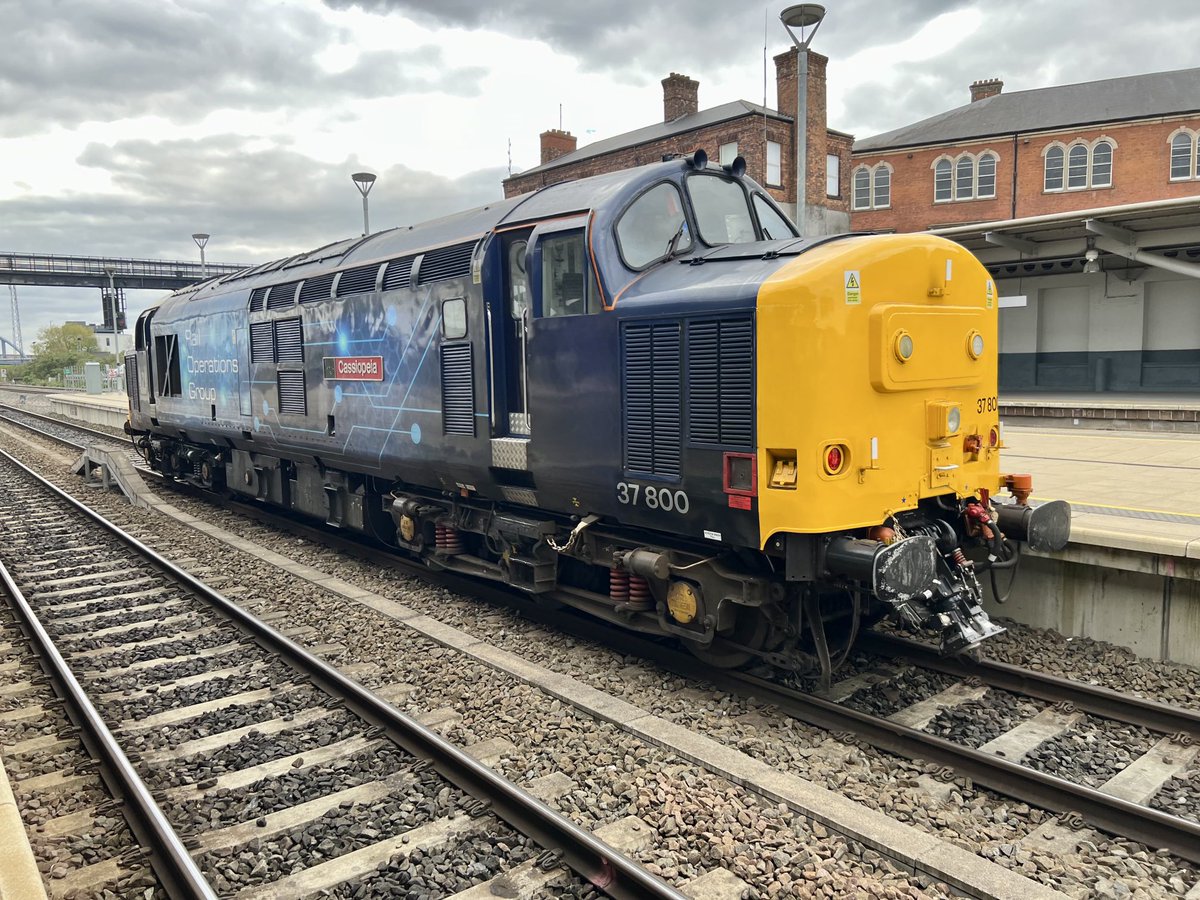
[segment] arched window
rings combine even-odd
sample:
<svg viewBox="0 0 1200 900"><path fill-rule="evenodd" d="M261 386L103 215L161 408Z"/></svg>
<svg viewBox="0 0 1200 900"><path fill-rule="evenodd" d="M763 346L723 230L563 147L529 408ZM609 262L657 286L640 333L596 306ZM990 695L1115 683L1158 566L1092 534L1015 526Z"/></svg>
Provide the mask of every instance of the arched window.
<svg viewBox="0 0 1200 900"><path fill-rule="evenodd" d="M873 167L861 166L855 170L853 178L853 209L857 210L878 209L890 207L890 190L891 168L887 163L879 163Z"/></svg>
<svg viewBox="0 0 1200 900"><path fill-rule="evenodd" d="M1200 166L1194 166L1193 162L1195 157L1196 139L1190 132L1180 131L1171 138L1170 147L1170 181L1191 179L1200 174Z"/></svg>
<svg viewBox="0 0 1200 900"><path fill-rule="evenodd" d="M955 200L970 199L973 195L974 167L974 160L965 156L958 160L955 166Z"/></svg>
<svg viewBox="0 0 1200 900"><path fill-rule="evenodd" d="M996 166L997 160L995 155L989 152L985 152L977 160L977 183L976 197L981 198L995 198L996 178Z"/></svg>
<svg viewBox="0 0 1200 900"><path fill-rule="evenodd" d="M1088 166L1089 154L1087 146L1082 144L1076 144L1070 148L1068 156L1067 185L1069 189L1086 188L1088 180Z"/></svg>
<svg viewBox="0 0 1200 900"><path fill-rule="evenodd" d="M890 168L885 164L878 164L872 172L873 186L873 208L886 208L890 206Z"/></svg>
<svg viewBox="0 0 1200 900"><path fill-rule="evenodd" d="M1112 185L1112 168L1113 146L1109 141L1100 140L1092 147L1092 158L1090 183L1092 187L1107 187Z"/></svg>
<svg viewBox="0 0 1200 900"><path fill-rule="evenodd" d="M870 209L871 203L870 170L864 166L855 171L853 182L853 209Z"/></svg>
<svg viewBox="0 0 1200 900"><path fill-rule="evenodd" d="M935 177L935 203L953 200L952 185L952 162L948 159L939 159L935 165L934 173Z"/></svg>
<svg viewBox="0 0 1200 900"><path fill-rule="evenodd" d="M1061 146L1052 146L1045 153L1045 168L1044 191L1061 191L1064 186L1064 164L1065 152Z"/></svg>

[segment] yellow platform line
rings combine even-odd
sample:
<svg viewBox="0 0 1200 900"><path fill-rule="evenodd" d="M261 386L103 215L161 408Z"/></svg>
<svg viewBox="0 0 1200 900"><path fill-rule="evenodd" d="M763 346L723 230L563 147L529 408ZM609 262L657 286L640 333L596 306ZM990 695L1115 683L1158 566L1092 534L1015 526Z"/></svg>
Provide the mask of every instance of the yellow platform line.
<svg viewBox="0 0 1200 900"><path fill-rule="evenodd" d="M1096 508L1149 513L1190 518L1200 520L1200 514L1190 513L1178 511L1106 504L1082 500L1068 500L1069 503ZM1032 499L1044 502L1053 499L1066 499L1061 498L1032 497Z"/></svg>

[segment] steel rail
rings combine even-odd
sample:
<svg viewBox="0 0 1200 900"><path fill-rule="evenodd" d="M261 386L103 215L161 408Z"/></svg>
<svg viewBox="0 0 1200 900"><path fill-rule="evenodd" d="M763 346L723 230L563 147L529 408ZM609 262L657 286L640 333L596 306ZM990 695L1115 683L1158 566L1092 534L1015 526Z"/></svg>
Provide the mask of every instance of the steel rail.
<svg viewBox="0 0 1200 900"><path fill-rule="evenodd" d="M34 644L43 667L68 708L70 717L82 730L81 736L92 757L100 762L102 776L115 796L124 800L122 811L139 841L151 850L150 863L163 886L171 897L217 900L215 894L126 756L46 631L6 566L0 560L0 578L9 596L9 604L30 641ZM40 481L45 481L1 449L3 456Z"/></svg>
<svg viewBox="0 0 1200 900"><path fill-rule="evenodd" d="M383 727L393 741L415 756L430 760L441 775L474 797L486 800L496 815L546 849L560 852L568 867L617 900L687 900L684 895L503 777L349 678L153 550L86 505L49 482L1 449L0 453L58 497L132 549L165 574L184 585L264 647L276 653L369 722Z"/></svg>
<svg viewBox="0 0 1200 900"><path fill-rule="evenodd" d="M926 644L889 635L868 632L861 636L859 647L868 652L903 658L921 667L960 677L977 677L987 685L1054 703L1067 702L1079 710L1165 734L1186 734L1200 742L1200 711L1173 707L1106 688L993 660L962 657L943 657L936 648Z"/></svg>
<svg viewBox="0 0 1200 900"><path fill-rule="evenodd" d="M50 424L73 430L118 444L133 446L128 437L105 432L83 425L56 419L50 416L17 408L5 403L0 403L0 419L73 447L81 449L86 445L77 444L59 436L39 431L28 424L9 417L9 413L32 418Z"/></svg>
<svg viewBox="0 0 1200 900"><path fill-rule="evenodd" d="M219 505L247 512L258 521L270 522L339 546L436 584L517 610L522 616L588 641L600 641L621 653L642 657L679 676L768 703L800 721L833 732L851 732L878 749L949 768L993 790L1051 811L1077 813L1099 830L1171 851L1180 857L1200 864L1200 825L1015 763L906 726L861 712L743 672L712 668L687 652L677 650L657 640L580 615L569 608L555 610L529 602L527 596L497 584L480 583L452 572L436 572L376 547L329 532L312 523L300 522L262 505L225 501Z"/></svg>

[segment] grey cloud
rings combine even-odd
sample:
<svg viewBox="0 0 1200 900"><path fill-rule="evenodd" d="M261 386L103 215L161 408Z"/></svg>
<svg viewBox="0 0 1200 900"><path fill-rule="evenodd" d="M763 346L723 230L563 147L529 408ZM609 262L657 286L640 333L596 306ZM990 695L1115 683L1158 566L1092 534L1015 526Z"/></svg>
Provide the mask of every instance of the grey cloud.
<svg viewBox="0 0 1200 900"><path fill-rule="evenodd" d="M360 233L362 203L348 175L365 167L354 157L332 164L312 159L281 143L253 150L249 139L228 134L200 140L124 141L111 146L91 144L80 157L81 164L102 169L110 174L118 192L47 197L33 194L0 202L0 248L47 253L181 259L196 259L197 251L189 236L200 229L212 234L207 257L215 262L252 263L291 254ZM416 223L500 198L503 169L488 168L449 178L399 165L375 169L379 179L370 196L372 226L377 229ZM43 325L69 318L97 319L99 291L21 288L27 342ZM131 295L130 311L141 308L156 294ZM0 335L9 331L6 317L0 316Z"/></svg>
<svg viewBox="0 0 1200 900"><path fill-rule="evenodd" d="M407 93L438 92L474 96L486 71L478 66L449 64L435 46L419 45L398 50L364 52L348 70L327 74L314 59L323 49L347 36L343 29L330 28L316 11L290 6L284 11L238 0L216 0L186 8L154 0L122 0L100 3L89 0L60 0L47 9L42 0L11 0L5 10L6 49L0 56L0 135L17 136L45 130L49 124L73 125L85 121L109 121L129 116L158 115L175 122L196 120L217 108L268 110L305 107L341 99L381 97Z"/></svg>

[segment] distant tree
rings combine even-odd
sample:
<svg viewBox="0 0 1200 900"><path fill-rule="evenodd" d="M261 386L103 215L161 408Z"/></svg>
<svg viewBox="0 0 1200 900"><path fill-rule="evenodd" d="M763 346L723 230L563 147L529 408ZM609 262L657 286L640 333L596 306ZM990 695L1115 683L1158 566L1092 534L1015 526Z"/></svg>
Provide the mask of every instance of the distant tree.
<svg viewBox="0 0 1200 900"><path fill-rule="evenodd" d="M21 367L13 373L15 379L25 382L42 382L61 375L64 369L82 365L86 361L101 355L93 332L85 325L73 323L44 327L33 344L33 357L30 363Z"/></svg>

